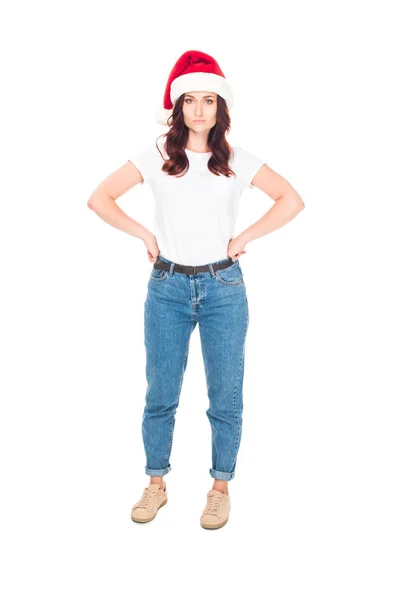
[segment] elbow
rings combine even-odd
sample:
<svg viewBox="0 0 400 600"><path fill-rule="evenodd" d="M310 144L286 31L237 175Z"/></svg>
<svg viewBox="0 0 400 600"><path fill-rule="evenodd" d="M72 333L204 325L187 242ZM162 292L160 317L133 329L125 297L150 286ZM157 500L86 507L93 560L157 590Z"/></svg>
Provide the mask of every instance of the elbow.
<svg viewBox="0 0 400 600"><path fill-rule="evenodd" d="M296 204L299 212L305 208L305 204L300 196L297 193L296 200Z"/></svg>
<svg viewBox="0 0 400 600"><path fill-rule="evenodd" d="M277 200L283 199L290 205L292 209L295 213L299 212L305 208L305 204L299 194L292 188L282 194Z"/></svg>
<svg viewBox="0 0 400 600"><path fill-rule="evenodd" d="M96 210L103 201L103 199L98 195L92 195L87 202L87 205L88 207L96 212Z"/></svg>
<svg viewBox="0 0 400 600"><path fill-rule="evenodd" d="M90 197L87 202L88 207L96 212L99 208L100 207L102 207L110 201L114 201L115 202L114 198L109 195L110 194L100 193L95 193L90 196Z"/></svg>

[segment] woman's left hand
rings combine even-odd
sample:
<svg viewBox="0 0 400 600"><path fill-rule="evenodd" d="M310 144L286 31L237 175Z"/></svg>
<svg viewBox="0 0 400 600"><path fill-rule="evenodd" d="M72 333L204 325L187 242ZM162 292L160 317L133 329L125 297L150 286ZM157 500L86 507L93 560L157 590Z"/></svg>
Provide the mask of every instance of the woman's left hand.
<svg viewBox="0 0 400 600"><path fill-rule="evenodd" d="M242 254L247 253L245 249L246 243L238 236L235 238L231 238L228 244L227 255L234 260L238 260Z"/></svg>

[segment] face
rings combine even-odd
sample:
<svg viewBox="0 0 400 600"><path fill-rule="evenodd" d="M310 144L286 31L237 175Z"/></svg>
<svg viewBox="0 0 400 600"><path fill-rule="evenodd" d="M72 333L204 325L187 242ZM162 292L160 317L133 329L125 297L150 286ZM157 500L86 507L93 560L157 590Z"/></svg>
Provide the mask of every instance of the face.
<svg viewBox="0 0 400 600"><path fill-rule="evenodd" d="M185 93L182 108L185 125L190 129L197 132L205 131L210 129L216 124L217 102L217 93L205 91L203 92L191 92Z"/></svg>

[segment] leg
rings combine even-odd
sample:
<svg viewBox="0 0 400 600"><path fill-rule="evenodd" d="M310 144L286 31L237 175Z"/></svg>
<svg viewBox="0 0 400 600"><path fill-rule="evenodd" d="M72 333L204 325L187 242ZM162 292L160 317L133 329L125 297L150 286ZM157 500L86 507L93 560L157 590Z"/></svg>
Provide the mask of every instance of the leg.
<svg viewBox="0 0 400 600"><path fill-rule="evenodd" d="M235 476L236 459L241 439L242 426L244 361L245 355L245 342L249 320L247 297L244 283L234 284L232 274L232 282L224 283L217 278L211 276L207 281L207 296L199 315L199 323L202 351L204 362L209 400L209 407L206 413L210 422L212 431L212 467L209 474L215 479L214 488L227 493L227 482Z"/></svg>
<svg viewBox="0 0 400 600"><path fill-rule="evenodd" d="M142 433L146 456L145 473L155 478L152 482L156 481L171 470L170 458L175 420L175 415L179 402L183 379L188 359L190 336L196 324L192 319L190 305L180 300L179 294L181 290L180 282L173 276L167 276L165 280L155 281L150 279L145 306L146 380L147 378L146 402L142 422Z"/></svg>

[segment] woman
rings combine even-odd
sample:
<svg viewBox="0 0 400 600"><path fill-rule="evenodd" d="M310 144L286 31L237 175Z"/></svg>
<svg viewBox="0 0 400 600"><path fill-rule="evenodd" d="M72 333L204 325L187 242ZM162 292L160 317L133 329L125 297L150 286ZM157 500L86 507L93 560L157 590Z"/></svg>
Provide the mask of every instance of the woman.
<svg viewBox="0 0 400 600"><path fill-rule="evenodd" d="M138 152L99 186L87 203L100 217L114 226L143 240L149 261L153 263L145 305L145 333L147 389L142 424L143 441L146 455L145 473L150 476L150 483L132 509L131 518L137 522L147 522L155 518L159 508L167 503L166 487L163 477L171 470L170 457L176 413L188 357L190 337L198 322L210 404L207 413L212 432L212 467L209 471L214 482L200 519L201 527L212 529L220 528L228 521L230 509L228 483L234 476L242 428L244 356L249 317L246 289L239 260L248 242L278 228L293 218L304 206L302 199L289 183L275 172L260 158L238 147L230 147L225 136L230 130L229 110L233 103L232 89L214 58L200 51L187 51L179 58L168 79L162 109L157 112L157 122L170 126L163 142L154 143ZM138 183L150 183L155 199L155 234L127 216L114 201ZM237 236L233 237L240 195L250 185L258 187L277 202L265 216Z"/></svg>

